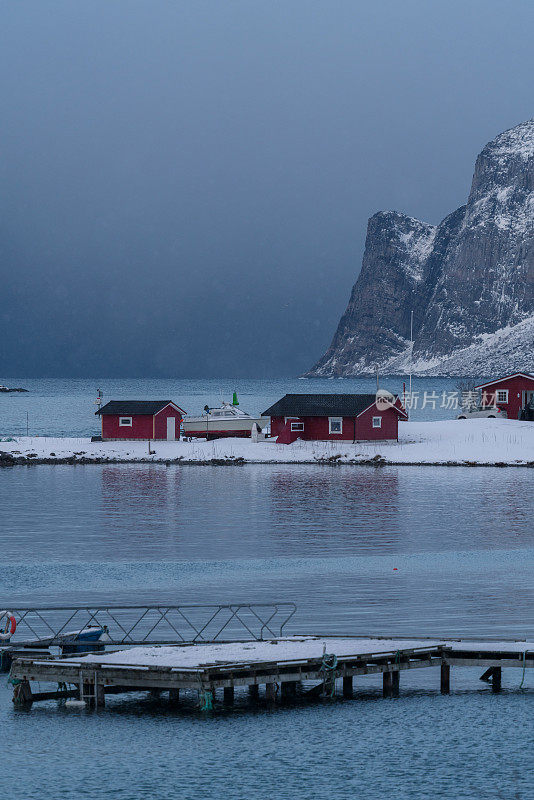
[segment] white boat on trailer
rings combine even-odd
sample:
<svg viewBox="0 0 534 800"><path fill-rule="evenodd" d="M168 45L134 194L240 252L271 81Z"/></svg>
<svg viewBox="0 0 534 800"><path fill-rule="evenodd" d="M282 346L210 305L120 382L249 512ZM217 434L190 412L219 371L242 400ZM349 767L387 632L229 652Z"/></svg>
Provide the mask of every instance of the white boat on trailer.
<svg viewBox="0 0 534 800"><path fill-rule="evenodd" d="M216 408L210 408L206 406L202 415L197 417L187 416L183 419L183 431L185 437L212 439L227 437L251 437L254 423L261 432L269 423L269 417L254 417L237 407L237 402L231 403L223 401L221 406Z"/></svg>

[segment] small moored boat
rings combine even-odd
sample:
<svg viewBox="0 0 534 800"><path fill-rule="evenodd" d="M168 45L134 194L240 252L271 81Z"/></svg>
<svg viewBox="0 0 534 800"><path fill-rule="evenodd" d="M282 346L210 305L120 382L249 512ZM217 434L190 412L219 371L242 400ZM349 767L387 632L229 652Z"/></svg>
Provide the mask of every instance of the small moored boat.
<svg viewBox="0 0 534 800"><path fill-rule="evenodd" d="M254 423L261 432L269 423L269 417L253 417L239 408L235 393L233 403L223 402L220 407L212 408L205 406L203 415L197 417L187 416L183 419L183 426L184 436L189 437L212 439L227 437L250 437Z"/></svg>

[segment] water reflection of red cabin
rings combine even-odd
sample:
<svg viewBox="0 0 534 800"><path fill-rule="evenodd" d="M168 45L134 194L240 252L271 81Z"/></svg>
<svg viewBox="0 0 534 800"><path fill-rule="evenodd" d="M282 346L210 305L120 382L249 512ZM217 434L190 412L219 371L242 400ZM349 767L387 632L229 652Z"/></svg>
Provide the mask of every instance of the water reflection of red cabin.
<svg viewBox="0 0 534 800"><path fill-rule="evenodd" d="M186 412L171 401L110 401L95 413L101 416L102 424L102 440L166 440L173 441L180 438L180 427L183 417Z"/></svg>
<svg viewBox="0 0 534 800"><path fill-rule="evenodd" d="M390 401L372 394L286 394L283 398L265 411L262 416L269 416L271 420L271 436L276 437L279 443L289 444L299 439L305 440L346 441L375 441L398 440L398 419L407 419L407 415L398 397L390 396Z"/></svg>

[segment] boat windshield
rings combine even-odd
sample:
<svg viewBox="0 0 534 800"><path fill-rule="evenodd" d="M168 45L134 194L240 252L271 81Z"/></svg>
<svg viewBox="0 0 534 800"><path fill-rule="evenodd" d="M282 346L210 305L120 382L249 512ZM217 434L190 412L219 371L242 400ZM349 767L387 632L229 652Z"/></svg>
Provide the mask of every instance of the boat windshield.
<svg viewBox="0 0 534 800"><path fill-rule="evenodd" d="M238 408L229 403L224 403L222 408L218 408L210 409L209 415L212 417L249 417L250 415Z"/></svg>

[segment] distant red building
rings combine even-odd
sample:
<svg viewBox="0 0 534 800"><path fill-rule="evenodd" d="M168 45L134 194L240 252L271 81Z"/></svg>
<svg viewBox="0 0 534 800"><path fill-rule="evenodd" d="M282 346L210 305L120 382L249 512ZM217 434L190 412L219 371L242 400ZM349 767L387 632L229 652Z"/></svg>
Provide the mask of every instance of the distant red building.
<svg viewBox="0 0 534 800"><path fill-rule="evenodd" d="M373 394L286 394L282 399L263 412L262 416L269 416L271 420L271 436L276 437L279 443L289 444L297 439L308 440L357 441L398 440L398 419L407 419L407 415L398 398L393 398L391 403Z"/></svg>
<svg viewBox="0 0 534 800"><path fill-rule="evenodd" d="M101 416L102 424L102 440L130 440L134 439L149 440L174 440L180 438L180 427L183 416L186 412L171 401L110 401L95 413Z"/></svg>
<svg viewBox="0 0 534 800"><path fill-rule="evenodd" d="M534 398L534 375L526 373L514 373L474 387L482 392L482 403L487 406L492 405L498 406L501 410L506 411L509 419L519 419L522 411Z"/></svg>

